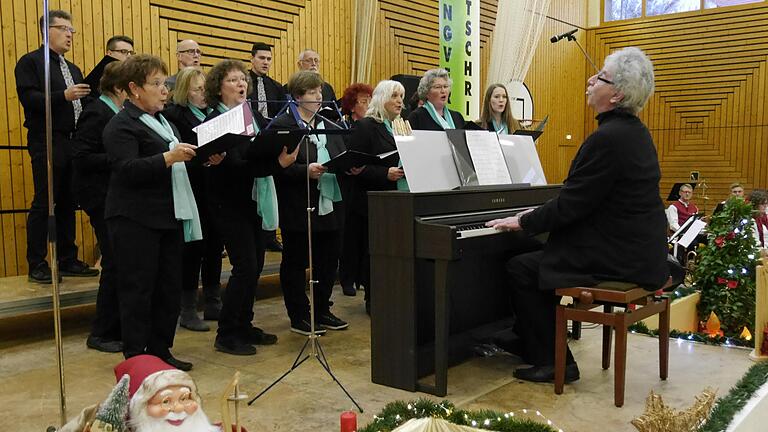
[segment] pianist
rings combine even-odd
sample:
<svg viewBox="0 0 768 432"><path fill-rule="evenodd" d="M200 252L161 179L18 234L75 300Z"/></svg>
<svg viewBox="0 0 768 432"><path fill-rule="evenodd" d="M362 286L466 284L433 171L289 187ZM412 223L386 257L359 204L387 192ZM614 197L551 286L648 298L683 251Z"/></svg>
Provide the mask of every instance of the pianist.
<svg viewBox="0 0 768 432"><path fill-rule="evenodd" d="M655 147L649 132L637 116L653 92L654 78L652 63L640 49L629 47L607 56L602 70L587 80L587 102L597 113L598 128L583 143L572 163L559 195L533 211L507 218L490 221L487 225L500 230L521 230L532 235L549 231L548 241L543 250L519 255L508 262L507 267L513 287L513 307L517 317L515 328L522 341L522 358L534 367L514 370L515 378L543 383L554 379L555 306L561 300L553 294L555 289L573 286L592 286L604 281L623 281L636 283L650 290L658 289L667 280L666 253L666 220L659 192L660 170ZM579 370L569 349L567 355L566 383L579 379Z"/></svg>

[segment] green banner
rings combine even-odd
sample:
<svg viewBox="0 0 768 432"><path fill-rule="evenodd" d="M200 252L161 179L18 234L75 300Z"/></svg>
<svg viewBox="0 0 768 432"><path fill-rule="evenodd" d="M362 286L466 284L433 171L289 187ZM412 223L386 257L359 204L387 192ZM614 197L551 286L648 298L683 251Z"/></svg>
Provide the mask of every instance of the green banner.
<svg viewBox="0 0 768 432"><path fill-rule="evenodd" d="M479 84L480 72L480 44L479 40L480 30L480 0L439 0L440 55L440 67L447 69L453 82L448 107L462 114L466 119L471 120L479 118L480 99L482 94Z"/></svg>

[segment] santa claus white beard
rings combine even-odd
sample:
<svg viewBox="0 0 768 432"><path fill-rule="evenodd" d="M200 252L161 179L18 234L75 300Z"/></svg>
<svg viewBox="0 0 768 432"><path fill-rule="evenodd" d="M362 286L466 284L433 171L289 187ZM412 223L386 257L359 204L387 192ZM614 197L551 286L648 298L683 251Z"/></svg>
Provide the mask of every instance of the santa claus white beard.
<svg viewBox="0 0 768 432"><path fill-rule="evenodd" d="M172 412L168 414L165 418L159 419L148 415L145 407L136 415L132 417L129 421L130 430L134 432L221 432L219 427L211 424L201 408L199 408L190 416L183 417L186 413L179 415ZM179 420L183 418L183 423L177 426L173 425L166 420Z"/></svg>

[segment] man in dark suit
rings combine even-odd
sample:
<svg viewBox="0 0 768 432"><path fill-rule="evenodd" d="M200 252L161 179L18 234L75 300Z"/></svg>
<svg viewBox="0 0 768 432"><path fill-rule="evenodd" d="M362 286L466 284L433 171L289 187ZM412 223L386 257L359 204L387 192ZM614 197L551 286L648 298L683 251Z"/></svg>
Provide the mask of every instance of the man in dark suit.
<svg viewBox="0 0 768 432"><path fill-rule="evenodd" d="M604 69L588 80L587 95L588 104L597 111L598 129L585 140L574 159L559 196L536 209L513 217L491 221L486 224L501 230L522 230L532 235L549 231L549 237L544 250L523 254L512 259L507 265L514 288L512 299L516 317L516 331L522 340L522 357L534 367L515 370L515 378L538 382L554 380L555 308L560 299L554 295L554 289L575 286L593 286L606 281L632 282L650 290L657 290L668 279L665 215L659 192L660 170L655 147L649 132L636 115L646 103L654 88L653 65L640 49L629 47L616 52L606 58ZM567 355L566 382L578 380L579 370L569 349Z"/></svg>
<svg viewBox="0 0 768 432"><path fill-rule="evenodd" d="M72 48L72 38L75 31L70 14L61 10L49 11L50 72L52 127L53 188L57 237L57 254L62 276L96 276L99 272L77 259L77 248L75 244L75 207L71 189L71 140L75 125L90 92L89 86L83 83L83 76L79 68L65 59L64 55ZM27 258L29 269L28 280L37 283L52 283L50 267L46 261L48 228L47 223L48 212L47 161L45 114L45 105L44 46L19 58L15 71L18 97L24 109L25 119L24 125L28 131L28 148L31 158L34 189L34 194L27 222ZM40 30L44 31L44 17L40 17Z"/></svg>
<svg viewBox="0 0 768 432"><path fill-rule="evenodd" d="M320 57L319 53L312 49L306 49L299 54L297 65L300 70L308 70L319 73ZM326 102L329 101L337 101L334 89L328 82L324 82L322 88L322 100ZM287 89L284 85L284 89L287 95Z"/></svg>

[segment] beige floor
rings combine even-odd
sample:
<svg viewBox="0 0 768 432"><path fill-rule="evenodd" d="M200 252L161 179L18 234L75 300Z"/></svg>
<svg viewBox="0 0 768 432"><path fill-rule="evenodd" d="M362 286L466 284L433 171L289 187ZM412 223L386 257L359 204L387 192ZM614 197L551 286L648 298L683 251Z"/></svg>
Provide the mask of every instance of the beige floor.
<svg viewBox="0 0 768 432"><path fill-rule="evenodd" d="M600 370L599 330L585 330L582 340L571 344L581 369L582 380L567 387L562 396L555 396L551 385L522 383L510 375L517 363L513 357L477 358L451 369L449 376L449 400L464 408L487 408L501 411L538 410L566 432L633 431L629 421L643 412L644 398L652 388L674 407L685 407L706 386L714 386L724 395L750 365L747 351L672 341L670 379L666 382L658 381L657 340L637 335L629 336L626 405L621 409L613 407L612 372ZM305 339L289 332L281 298L257 301L256 324L280 336L278 345L261 348L254 357L236 357L215 352L212 348L214 333L195 333L182 329L178 331L174 352L178 357L196 363L192 373L203 393L205 410L212 419L219 419L218 395L235 370L241 371L243 390L253 396L289 368ZM43 335L0 343L0 418L12 420L16 430L42 430L58 421L58 388L54 344ZM354 406L316 362L307 362L250 407L241 408L242 418L249 431L338 431L338 414ZM361 297L346 297L335 294L335 312L352 323L348 331L330 333L321 340L333 371L366 411L358 416L359 424L367 424L388 401L426 396L375 385L370 382L370 342L369 321L363 310ZM103 354L84 348L87 329L82 320L71 320L64 342L68 412L72 417L84 406L98 401L108 393L114 382L112 368L122 359L120 355Z"/></svg>

